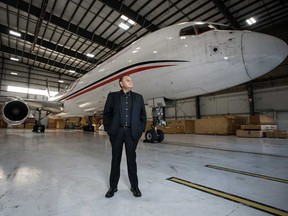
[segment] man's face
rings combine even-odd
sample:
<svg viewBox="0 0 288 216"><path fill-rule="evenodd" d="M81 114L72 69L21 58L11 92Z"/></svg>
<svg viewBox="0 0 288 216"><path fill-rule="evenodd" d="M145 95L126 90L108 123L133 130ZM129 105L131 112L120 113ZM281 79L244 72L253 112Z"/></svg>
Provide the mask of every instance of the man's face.
<svg viewBox="0 0 288 216"><path fill-rule="evenodd" d="M133 87L133 82L131 78L132 77L126 76L125 75L122 79L122 82L121 80L120 84L124 90L131 90Z"/></svg>

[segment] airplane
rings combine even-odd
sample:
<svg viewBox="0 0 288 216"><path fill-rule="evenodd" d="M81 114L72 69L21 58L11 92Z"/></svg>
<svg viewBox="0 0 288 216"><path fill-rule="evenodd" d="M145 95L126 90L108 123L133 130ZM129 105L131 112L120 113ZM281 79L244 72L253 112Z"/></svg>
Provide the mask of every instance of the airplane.
<svg viewBox="0 0 288 216"><path fill-rule="evenodd" d="M30 113L30 108L35 109L40 117L44 110L48 116L51 112L57 116L67 117L72 116L91 116L96 113L103 111L107 95L112 91L119 91L118 79L124 75L130 75L134 83L134 91L142 94L146 102L152 103L154 110L152 128L145 133L145 141L152 142L162 142L165 134L156 127L163 122L161 111L165 105L165 101L197 96L229 88L252 80L270 71L276 67L288 56L288 45L283 41L270 35L244 30L237 30L222 24L210 22L199 22L195 21L181 23L169 26L149 34L137 40L107 60L100 64L54 96L45 101L17 98L2 99L3 106L2 111L4 120L9 124L22 124ZM39 116L33 129L34 132L44 132L46 127L42 124ZM95 131L90 120L87 125L82 129L88 131Z"/></svg>

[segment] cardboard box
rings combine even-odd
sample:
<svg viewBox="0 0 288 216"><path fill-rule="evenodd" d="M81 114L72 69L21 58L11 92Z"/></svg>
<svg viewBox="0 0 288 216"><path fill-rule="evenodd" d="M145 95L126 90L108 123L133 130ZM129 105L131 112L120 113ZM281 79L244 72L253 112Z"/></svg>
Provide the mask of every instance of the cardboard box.
<svg viewBox="0 0 288 216"><path fill-rule="evenodd" d="M269 138L288 138L288 131L282 130L271 130L266 132L266 136Z"/></svg>
<svg viewBox="0 0 288 216"><path fill-rule="evenodd" d="M7 128L7 125L5 121L0 119L0 128Z"/></svg>
<svg viewBox="0 0 288 216"><path fill-rule="evenodd" d="M48 124L47 128L52 129L56 129L56 123L48 123Z"/></svg>
<svg viewBox="0 0 288 216"><path fill-rule="evenodd" d="M231 135L236 134L236 130L239 129L242 124L246 124L248 120L248 117L238 116L217 116L219 117L204 118L195 120L195 133L198 134L202 134L223 135Z"/></svg>
<svg viewBox="0 0 288 216"><path fill-rule="evenodd" d="M274 133L274 137L277 138L288 138L288 131L284 130L275 130Z"/></svg>
<svg viewBox="0 0 288 216"><path fill-rule="evenodd" d="M264 131L258 130L237 130L236 132L236 136L239 137L254 138L260 138L264 137L265 134Z"/></svg>
<svg viewBox="0 0 288 216"><path fill-rule="evenodd" d="M273 117L266 116L262 115L256 115L252 116L252 114L249 118L250 122L250 124L256 124L267 125L271 125L275 124L275 121Z"/></svg>
<svg viewBox="0 0 288 216"><path fill-rule="evenodd" d="M166 122L168 124L165 126L159 126L158 129L162 130L164 133L169 134L193 134L195 131L195 121L193 120L170 120ZM146 131L150 129L151 129L151 127L152 121L147 121L146 127Z"/></svg>
<svg viewBox="0 0 288 216"><path fill-rule="evenodd" d="M267 125L253 124L249 124L247 125L241 125L241 129L244 130L275 130L277 129L277 125Z"/></svg>
<svg viewBox="0 0 288 216"><path fill-rule="evenodd" d="M267 130L266 133L266 137L269 138L274 138L274 130Z"/></svg>
<svg viewBox="0 0 288 216"><path fill-rule="evenodd" d="M19 125L13 125L12 128L17 129L24 129L24 124L23 123Z"/></svg>

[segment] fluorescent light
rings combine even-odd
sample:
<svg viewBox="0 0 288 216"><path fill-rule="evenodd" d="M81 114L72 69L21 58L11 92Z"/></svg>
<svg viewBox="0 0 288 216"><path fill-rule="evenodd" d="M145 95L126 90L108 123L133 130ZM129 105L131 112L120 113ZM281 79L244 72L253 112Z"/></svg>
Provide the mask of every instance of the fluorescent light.
<svg viewBox="0 0 288 216"><path fill-rule="evenodd" d="M19 59L12 57L10 57L10 60L17 61L19 61Z"/></svg>
<svg viewBox="0 0 288 216"><path fill-rule="evenodd" d="M69 70L70 73L74 73L77 72L73 70Z"/></svg>
<svg viewBox="0 0 288 216"><path fill-rule="evenodd" d="M119 26L120 27L125 30L129 30L127 29L131 28L127 25L123 23L120 23Z"/></svg>
<svg viewBox="0 0 288 216"><path fill-rule="evenodd" d="M86 56L93 58L95 55L89 53L85 55L88 55Z"/></svg>
<svg viewBox="0 0 288 216"><path fill-rule="evenodd" d="M136 24L135 23L133 20L129 19L128 22L129 23L132 25Z"/></svg>
<svg viewBox="0 0 288 216"><path fill-rule="evenodd" d="M254 24L255 22L256 24L256 20L252 17L246 20L246 22L250 25Z"/></svg>
<svg viewBox="0 0 288 216"><path fill-rule="evenodd" d="M11 30L8 32L12 35L19 37L21 37L21 33L16 32L16 31Z"/></svg>
<svg viewBox="0 0 288 216"><path fill-rule="evenodd" d="M11 72L11 75L17 75L19 74L15 72Z"/></svg>
<svg viewBox="0 0 288 216"><path fill-rule="evenodd" d="M47 91L45 90L35 89L22 87L12 86L7 86L7 91L12 92L22 93L26 93L38 95L45 95L45 96L47 95ZM54 96L59 92L51 91L50 91L50 95L53 96Z"/></svg>
<svg viewBox="0 0 288 216"><path fill-rule="evenodd" d="M257 22L256 21L252 16L250 19L253 24Z"/></svg>
<svg viewBox="0 0 288 216"><path fill-rule="evenodd" d="M126 21L128 20L128 17L127 17L123 15L122 14L121 19L122 19Z"/></svg>
<svg viewBox="0 0 288 216"><path fill-rule="evenodd" d="M60 83L64 83L64 81L62 80L57 81Z"/></svg>
<svg viewBox="0 0 288 216"><path fill-rule="evenodd" d="M123 15L122 14L121 19L124 19L122 20L126 21L130 24L133 25L136 23L134 21ZM120 26L122 24L119 25L122 29L123 27ZM126 30L129 28L129 26L127 29L123 28ZM126 25L125 23L124 25Z"/></svg>

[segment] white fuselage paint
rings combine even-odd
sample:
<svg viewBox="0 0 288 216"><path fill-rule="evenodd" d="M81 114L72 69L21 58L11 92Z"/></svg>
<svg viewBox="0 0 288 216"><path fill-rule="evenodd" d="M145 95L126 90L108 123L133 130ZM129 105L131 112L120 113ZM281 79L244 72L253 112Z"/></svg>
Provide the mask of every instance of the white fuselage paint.
<svg viewBox="0 0 288 216"><path fill-rule="evenodd" d="M133 91L138 92L143 95L144 100L161 97L172 99L176 99L195 96L213 92L228 88L254 79L270 71L277 66L286 58L288 51L287 44L278 38L258 33L248 31L230 30L211 30L198 35L190 35L181 37L179 34L180 30L186 27L194 25L194 21L175 25L159 30L140 39L113 56L77 80L67 89L63 92L49 100L58 100L64 102L64 113L59 114L63 116L78 115L89 115L103 110L106 98L109 92L114 91L119 91L118 79L125 74L130 74L134 83L134 87Z"/></svg>

